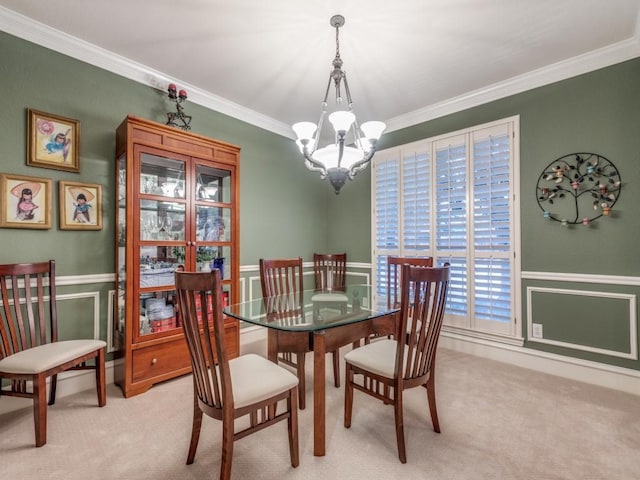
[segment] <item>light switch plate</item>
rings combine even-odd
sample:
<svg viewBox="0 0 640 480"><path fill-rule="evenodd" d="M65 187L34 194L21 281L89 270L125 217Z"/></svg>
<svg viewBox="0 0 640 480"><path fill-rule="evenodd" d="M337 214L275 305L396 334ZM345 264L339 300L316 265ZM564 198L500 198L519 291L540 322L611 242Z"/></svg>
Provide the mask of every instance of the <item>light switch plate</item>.
<svg viewBox="0 0 640 480"><path fill-rule="evenodd" d="M532 323L532 337L535 338L543 338L543 325L538 323Z"/></svg>

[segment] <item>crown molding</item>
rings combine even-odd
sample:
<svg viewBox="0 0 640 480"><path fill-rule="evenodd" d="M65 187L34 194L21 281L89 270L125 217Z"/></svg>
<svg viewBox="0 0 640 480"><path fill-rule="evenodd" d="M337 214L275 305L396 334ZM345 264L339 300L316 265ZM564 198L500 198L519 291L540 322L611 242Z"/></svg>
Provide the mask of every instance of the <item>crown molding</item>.
<svg viewBox="0 0 640 480"><path fill-rule="evenodd" d="M640 48L639 27L637 23L635 34L633 38L556 63L467 93L387 120L387 132L398 130L477 106L509 96L573 77L635 58L640 56Z"/></svg>
<svg viewBox="0 0 640 480"><path fill-rule="evenodd" d="M72 36L3 7L0 7L0 30L15 36L106 70L142 84L164 91L168 83L178 83L189 92L189 101L261 128L283 136L293 138L293 133L289 125L206 91L177 78L172 78L163 73Z"/></svg>
<svg viewBox="0 0 640 480"><path fill-rule="evenodd" d="M201 89L177 78L172 78L163 73L106 50L26 17L4 7L0 7L0 29L15 36L56 51L137 82L163 91L168 83L178 83L190 92L189 101L287 138L295 138L289 125ZM640 56L640 15L637 20L634 37L627 40L532 71L405 114L386 120L388 132L413 126L434 119L552 83L635 58Z"/></svg>

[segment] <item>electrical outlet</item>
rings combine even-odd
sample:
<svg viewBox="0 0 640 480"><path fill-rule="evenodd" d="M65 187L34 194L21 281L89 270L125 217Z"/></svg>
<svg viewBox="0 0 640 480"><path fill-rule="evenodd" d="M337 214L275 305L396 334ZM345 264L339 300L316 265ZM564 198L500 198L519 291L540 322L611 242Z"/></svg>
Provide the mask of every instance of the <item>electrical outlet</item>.
<svg viewBox="0 0 640 480"><path fill-rule="evenodd" d="M543 338L543 325L538 323L532 323L532 337L535 338Z"/></svg>

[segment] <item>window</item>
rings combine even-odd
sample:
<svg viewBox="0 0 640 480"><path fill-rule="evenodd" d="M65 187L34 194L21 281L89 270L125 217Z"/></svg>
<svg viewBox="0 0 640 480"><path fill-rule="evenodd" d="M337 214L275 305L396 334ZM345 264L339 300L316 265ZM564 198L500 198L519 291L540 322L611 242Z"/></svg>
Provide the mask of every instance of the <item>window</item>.
<svg viewBox="0 0 640 480"><path fill-rule="evenodd" d="M514 186L518 185L517 167L519 119L515 117L378 152L374 158L372 181L374 262L377 301L385 301L389 287L386 275L386 262L389 255L434 257L434 265L451 264L451 281L445 321L449 327L512 336L516 336L516 275L519 270L516 262L519 257L516 225L520 223L516 206Z"/></svg>

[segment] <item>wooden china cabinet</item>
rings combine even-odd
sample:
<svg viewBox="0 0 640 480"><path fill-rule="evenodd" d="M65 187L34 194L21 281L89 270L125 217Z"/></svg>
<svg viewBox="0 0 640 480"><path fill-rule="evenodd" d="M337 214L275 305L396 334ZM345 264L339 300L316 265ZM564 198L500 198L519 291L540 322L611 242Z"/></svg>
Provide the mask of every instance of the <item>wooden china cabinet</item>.
<svg viewBox="0 0 640 480"><path fill-rule="evenodd" d="M175 268L183 268L187 271L209 271L217 267L222 275L225 302L239 303L239 220L238 197L239 147L129 115L116 130L117 192L118 205L116 216L116 276L117 304L115 311L114 332L117 350L114 377L126 397L146 392L153 384L191 372L191 365L186 343L183 337L180 313L176 308L174 278ZM225 337L231 357L239 354L239 325L235 319L225 318Z"/></svg>

